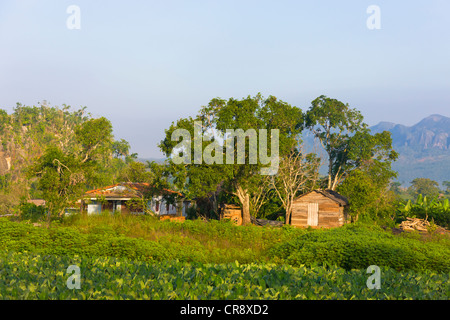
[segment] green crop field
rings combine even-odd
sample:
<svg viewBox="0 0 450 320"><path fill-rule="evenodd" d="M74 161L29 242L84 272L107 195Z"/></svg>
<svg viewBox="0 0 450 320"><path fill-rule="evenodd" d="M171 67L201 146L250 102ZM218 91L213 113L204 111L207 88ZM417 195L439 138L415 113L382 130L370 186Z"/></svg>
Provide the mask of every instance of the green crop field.
<svg viewBox="0 0 450 320"><path fill-rule="evenodd" d="M434 299L449 299L449 274L430 272L419 273L411 272L399 272L386 268L381 268L381 289L369 289L366 284L369 275L363 270L353 270L347 271L341 268L282 266L271 264L248 264L242 265L238 263L220 264L186 264L178 261L151 263L112 258L88 258L47 256L25 253L8 253L0 258L0 276L2 280L0 287L0 299L188 299L192 300L201 299ZM73 273L67 270L72 264L80 267L80 288L69 288L76 280Z"/></svg>
<svg viewBox="0 0 450 320"><path fill-rule="evenodd" d="M162 222L142 217L104 217L80 218L52 224L50 228L0 218L0 299L235 299L449 299L450 245L446 235L430 235L424 237L416 233L397 235L376 226L353 225L327 230L296 229L291 227L276 228L251 226L237 227L230 223L213 221ZM366 284L371 275L366 269L372 264L380 267L380 289L370 289ZM76 274L69 266L79 267L80 289L73 288Z"/></svg>

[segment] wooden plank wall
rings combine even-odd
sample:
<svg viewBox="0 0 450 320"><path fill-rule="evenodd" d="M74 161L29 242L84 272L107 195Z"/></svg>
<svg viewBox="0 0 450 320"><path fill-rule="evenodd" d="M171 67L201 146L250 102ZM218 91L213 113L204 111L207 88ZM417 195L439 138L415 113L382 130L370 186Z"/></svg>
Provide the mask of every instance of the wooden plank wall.
<svg viewBox="0 0 450 320"><path fill-rule="evenodd" d="M226 206L222 211L222 215L221 219L230 219L230 220L237 225L242 225L242 209L236 206Z"/></svg>
<svg viewBox="0 0 450 320"><path fill-rule="evenodd" d="M344 208L334 201L316 192L313 192L309 194L302 197L296 201L293 206L293 210L291 218L291 225L305 227L307 226L308 208L308 203L319 203L319 210L318 227L337 227L341 226L345 223L344 218Z"/></svg>

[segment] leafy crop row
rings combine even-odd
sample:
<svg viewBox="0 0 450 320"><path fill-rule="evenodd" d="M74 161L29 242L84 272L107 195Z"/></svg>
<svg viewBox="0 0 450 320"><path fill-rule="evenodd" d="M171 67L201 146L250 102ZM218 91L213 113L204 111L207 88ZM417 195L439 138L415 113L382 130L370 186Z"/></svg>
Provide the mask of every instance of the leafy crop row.
<svg viewBox="0 0 450 320"><path fill-rule="evenodd" d="M248 264L242 265L238 263L218 264L183 263L178 261L153 263L112 258L90 258L42 255L12 252L3 252L0 257L0 299L184 299L369 299L449 299L449 274L428 272L416 273L411 271L402 273L386 268L381 269L381 289L367 289L366 282L369 275L363 270L346 270L341 268L305 267L280 266L272 264ZM73 274L66 269L71 265L80 266L80 289L68 289L67 282Z"/></svg>

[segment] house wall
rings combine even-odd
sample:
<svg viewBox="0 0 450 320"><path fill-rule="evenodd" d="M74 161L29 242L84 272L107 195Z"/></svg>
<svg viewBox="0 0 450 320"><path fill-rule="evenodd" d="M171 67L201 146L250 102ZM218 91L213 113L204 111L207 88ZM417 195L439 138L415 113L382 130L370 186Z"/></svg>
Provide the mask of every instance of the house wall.
<svg viewBox="0 0 450 320"><path fill-rule="evenodd" d="M158 196L160 197L154 197L148 204L148 208L156 214L159 215L177 215L178 209L177 211L177 206L181 206L181 214L182 216L186 216L186 210L188 206L183 202L179 202L175 205L171 204L167 204L164 200L162 196Z"/></svg>
<svg viewBox="0 0 450 320"><path fill-rule="evenodd" d="M88 215L97 214L101 213L101 204L94 201L93 201L87 205L87 213Z"/></svg>
<svg viewBox="0 0 450 320"><path fill-rule="evenodd" d="M187 216L187 209L193 206L192 202L190 201L183 201L181 202L182 208L182 216Z"/></svg>
<svg viewBox="0 0 450 320"><path fill-rule="evenodd" d="M186 210L192 205L189 201L180 201L175 205L171 204L167 204L164 200L162 196L158 196L160 197L155 197L147 203L147 208L152 211L158 215L179 215L178 212L183 216L187 216ZM95 200L91 199L87 206L87 211L88 215L96 214L100 214L104 210L108 210L111 212L120 212L125 214L129 213L136 214L140 214L144 212L131 212L127 205L127 200L108 200L106 204L99 203Z"/></svg>
<svg viewBox="0 0 450 320"><path fill-rule="evenodd" d="M242 225L242 210L239 206L231 205L225 205L221 211L221 219L229 219L234 223L237 225Z"/></svg>
<svg viewBox="0 0 450 320"><path fill-rule="evenodd" d="M313 192L294 201L291 219L291 225L304 227L308 226L307 220L308 216L308 203L318 203L318 227L337 227L342 226L345 222L344 209L341 205L319 193Z"/></svg>
<svg viewBox="0 0 450 320"><path fill-rule="evenodd" d="M123 212L122 207L123 209L122 205L123 201L119 200L110 200L105 203L101 204L94 200L91 200L91 202L87 204L87 211L88 215L95 214L100 214L102 211L107 210L111 212Z"/></svg>

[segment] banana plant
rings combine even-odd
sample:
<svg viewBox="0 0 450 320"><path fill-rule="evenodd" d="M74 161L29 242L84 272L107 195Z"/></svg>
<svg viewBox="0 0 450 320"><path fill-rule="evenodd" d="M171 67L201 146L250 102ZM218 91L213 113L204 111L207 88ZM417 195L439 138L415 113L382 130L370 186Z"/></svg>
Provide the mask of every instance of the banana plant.
<svg viewBox="0 0 450 320"><path fill-rule="evenodd" d="M442 210L445 212L449 212L450 210L450 203L448 198L446 198L446 199L441 202L440 202Z"/></svg>
<svg viewBox="0 0 450 320"><path fill-rule="evenodd" d="M450 212L450 206L449 199L440 200L436 197L431 199L426 196L419 194L415 202L408 200L407 202L399 203L397 206L398 218L402 220L406 219L408 217L418 217L423 218L427 221L429 217L434 220L439 220L443 226L448 225L448 223Z"/></svg>
<svg viewBox="0 0 450 320"><path fill-rule="evenodd" d="M406 218L406 217L410 216L411 212L412 206L411 200L408 200L406 203L402 202L398 203L397 208L397 210L401 213L397 216L402 220L405 220Z"/></svg>

